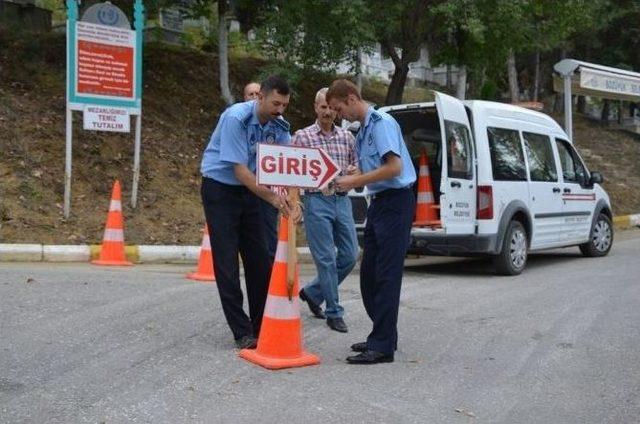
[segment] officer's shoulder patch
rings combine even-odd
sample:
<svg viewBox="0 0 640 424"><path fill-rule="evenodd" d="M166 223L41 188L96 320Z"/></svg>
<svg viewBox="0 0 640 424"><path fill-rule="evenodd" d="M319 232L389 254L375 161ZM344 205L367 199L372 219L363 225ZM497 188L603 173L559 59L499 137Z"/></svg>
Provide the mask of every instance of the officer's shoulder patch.
<svg viewBox="0 0 640 424"><path fill-rule="evenodd" d="M376 122L382 119L382 117L379 112L375 111L372 111L370 119L375 122Z"/></svg>
<svg viewBox="0 0 640 424"><path fill-rule="evenodd" d="M251 120L253 116L253 110L251 109L250 108L249 112L242 115L241 115L240 119L242 123L245 128L248 127Z"/></svg>

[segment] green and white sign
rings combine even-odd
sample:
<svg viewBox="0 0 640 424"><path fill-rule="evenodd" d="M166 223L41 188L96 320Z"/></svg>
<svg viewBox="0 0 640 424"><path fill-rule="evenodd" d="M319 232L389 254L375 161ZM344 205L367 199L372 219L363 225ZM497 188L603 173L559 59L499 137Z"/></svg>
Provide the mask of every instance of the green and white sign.
<svg viewBox="0 0 640 424"><path fill-rule="evenodd" d="M640 96L640 81L636 78L626 76L587 68L582 68L580 72L580 86L584 88L623 95L636 96Z"/></svg>
<svg viewBox="0 0 640 424"><path fill-rule="evenodd" d="M108 1L89 6L79 21L79 0L66 0L67 10L67 79L65 192L64 197L64 215L66 219L70 216L72 143L73 127L72 111L83 111L83 129L93 131L130 132L130 115L136 115L132 193L131 191L131 205L135 208L137 201L137 193L140 170L141 110L142 86L142 56L144 21L144 8L142 0L134 0L134 29L132 29L126 14Z"/></svg>

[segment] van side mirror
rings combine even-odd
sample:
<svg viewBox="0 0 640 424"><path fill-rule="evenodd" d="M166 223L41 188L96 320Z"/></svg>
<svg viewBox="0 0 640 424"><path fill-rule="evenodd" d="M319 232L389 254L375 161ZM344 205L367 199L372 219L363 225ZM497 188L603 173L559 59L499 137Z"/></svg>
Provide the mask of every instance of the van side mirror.
<svg viewBox="0 0 640 424"><path fill-rule="evenodd" d="M591 171L590 184L592 186L595 184L601 184L603 181L603 177L601 173L597 171L593 171L592 173Z"/></svg>

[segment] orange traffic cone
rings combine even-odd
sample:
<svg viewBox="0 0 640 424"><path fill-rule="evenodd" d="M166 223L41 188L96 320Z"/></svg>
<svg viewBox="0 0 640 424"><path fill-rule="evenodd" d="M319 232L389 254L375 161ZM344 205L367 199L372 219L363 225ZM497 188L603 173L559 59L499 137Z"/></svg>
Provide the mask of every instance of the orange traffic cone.
<svg viewBox="0 0 640 424"><path fill-rule="evenodd" d="M102 265L108 265L123 266L132 265L132 263L126 260L125 254L123 222L121 202L121 190L119 181L117 179L114 184L102 244L99 259L91 261L93 264Z"/></svg>
<svg viewBox="0 0 640 424"><path fill-rule="evenodd" d="M201 281L215 281L215 276L213 266L213 256L210 243L208 227L205 223L199 258L197 271L187 274L185 278Z"/></svg>
<svg viewBox="0 0 640 424"><path fill-rule="evenodd" d="M280 222L278 244L274 263L258 342L257 349L244 349L239 352L240 357L269 369L277 369L299 367L319 364L321 360L317 356L303 351L302 342L302 326L300 317L299 286L299 278L297 266L295 274L292 300L288 298L287 283L288 218L281 217Z"/></svg>
<svg viewBox="0 0 640 424"><path fill-rule="evenodd" d="M420 156L419 165L420 165L418 179L418 188L415 219L413 225L416 226L433 226L440 225L437 214L438 205L435 205L433 190L430 175L426 151L423 150Z"/></svg>

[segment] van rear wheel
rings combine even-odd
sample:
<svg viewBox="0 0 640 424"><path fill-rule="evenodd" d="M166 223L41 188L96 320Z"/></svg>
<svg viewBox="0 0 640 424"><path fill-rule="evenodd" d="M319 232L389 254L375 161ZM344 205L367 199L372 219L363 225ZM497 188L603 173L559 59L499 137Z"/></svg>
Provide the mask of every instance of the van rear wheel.
<svg viewBox="0 0 640 424"><path fill-rule="evenodd" d="M580 250L585 257L601 257L607 255L612 247L613 239L613 227L610 219L606 214L600 213L596 221L591 230L589 241L583 244L579 245Z"/></svg>
<svg viewBox="0 0 640 424"><path fill-rule="evenodd" d="M519 275L524 269L527 261L528 253L528 245L527 234L523 225L519 221L513 220L509 224L505 233L502 244L501 253L494 257L494 263L497 273L501 275Z"/></svg>

